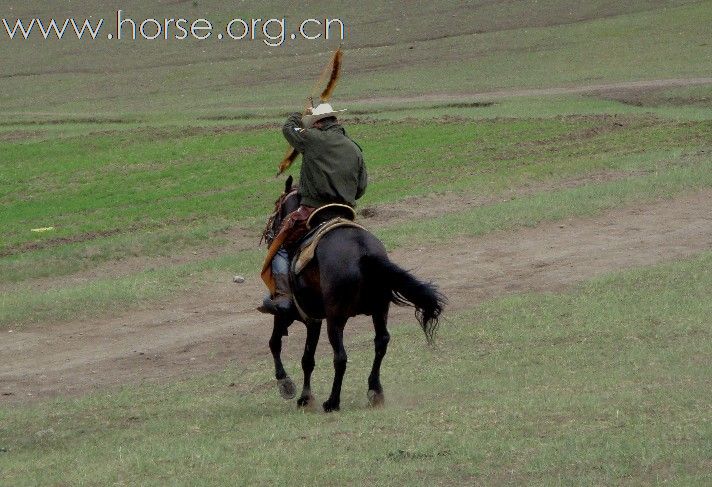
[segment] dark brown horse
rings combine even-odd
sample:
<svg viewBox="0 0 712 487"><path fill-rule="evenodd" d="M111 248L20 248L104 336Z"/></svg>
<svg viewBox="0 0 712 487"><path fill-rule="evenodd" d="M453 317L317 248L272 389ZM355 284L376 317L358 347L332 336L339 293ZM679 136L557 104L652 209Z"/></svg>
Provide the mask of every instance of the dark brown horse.
<svg viewBox="0 0 712 487"><path fill-rule="evenodd" d="M389 343L387 320L390 303L414 306L418 320L429 343L433 340L445 299L435 285L418 280L410 273L390 261L383 245L374 235L360 228L340 227L326 234L318 244L314 258L292 281L292 292L305 313L312 319L303 319L296 315L288 318L275 317L273 331L269 344L275 363L276 376L282 397L289 400L296 395L296 387L284 369L281 359L282 338L291 324L297 320L304 322L307 328L306 344L301 363L304 375L303 389L298 401L299 407L313 403L309 381L315 364L314 357L321 330L322 320L326 318L328 338L333 349L335 374L331 394L322 407L328 412L339 409L342 380L346 369L347 356L343 341L344 326L349 318L358 315L372 315L375 332L375 356L368 382L368 398L371 405L383 404L383 390L380 380L380 367ZM284 197L292 191L292 176L285 184L285 192L278 202L276 211L265 234L269 244L285 217L299 206L298 196ZM337 215L320 214L317 221L312 221L312 227Z"/></svg>

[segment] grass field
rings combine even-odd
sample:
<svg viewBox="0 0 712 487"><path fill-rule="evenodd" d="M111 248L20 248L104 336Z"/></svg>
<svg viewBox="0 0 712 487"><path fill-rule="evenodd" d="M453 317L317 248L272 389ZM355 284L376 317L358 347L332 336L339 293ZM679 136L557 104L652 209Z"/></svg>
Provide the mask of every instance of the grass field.
<svg viewBox="0 0 712 487"><path fill-rule="evenodd" d="M343 409L340 414L295 413L292 404L281 402L272 386L269 362L161 387L139 387L73 400L59 400L14 411L4 410L0 418L6 426L0 436L6 459L2 474L8 485L116 484L177 485L373 484L378 485L523 484L536 485L569 484L657 484L704 485L710 481L709 357L712 352L709 329L712 253L688 261L605 277L560 295L522 295L488 302L445 321L437 348L429 350L417 328L397 328L387 360L384 379L388 403L381 411L366 408L365 373L372 355L369 338L352 339ZM317 365L315 392L324 398L329 386L331 360L324 357Z"/></svg>
<svg viewBox="0 0 712 487"><path fill-rule="evenodd" d="M33 289L36 278L67 275L132 255L157 256L206 247L226 248L228 231L255 234L279 189L270 162L278 158L282 147L267 129L212 135L183 135L171 131L153 137L144 130L124 131L120 136L64 137L33 142L6 143L6 154L12 155L10 180L5 195L2 275L16 293L0 302L0 323L12 326L25 322L61 319L87 313L91 315L160 298L195 278L195 271L257 268L253 241L238 255L214 257L208 260L55 290ZM680 122L650 117L595 117L438 122L419 121L353 126L352 134L365 142L372 184L364 203L371 205L386 204L400 198L450 192L496 196L504 191L598 173L616 174L614 181L533 194L511 201L386 227L377 232L391 248L409 242L433 242L447 235L478 234L572 216L589 215L624 204L712 186L709 152L710 121ZM56 231L35 234L31 228L54 226ZM37 160L54 161L50 166L33 164Z"/></svg>
<svg viewBox="0 0 712 487"><path fill-rule="evenodd" d="M363 485L708 485L712 480L710 293L712 289L712 246L672 261L649 255L654 264L556 281L556 271L542 294L516 285L478 297L482 268L473 267L474 283L442 283L451 302L434 349L427 346L412 320L397 314L383 371L386 408L367 408L365 380L373 354L369 329L348 329L349 364L340 413L303 412L277 398L263 325L250 309L261 292L257 273L265 249L256 247L263 223L284 183L273 176L287 146L278 131L285 114L299 109L335 43L298 41L273 49L260 42L143 42L10 40L0 36L0 352L29 365L20 370L3 357L0 380L0 485ZM515 242L529 229L572 222L584 228L620 209L670 205L712 189L712 1L659 1L440 1L416 6L399 2L338 5L317 0L299 10L283 2L125 2L119 7L83 0L66 7L50 1L0 6L0 18L111 16L120 7L134 18L182 16L223 22L234 17L340 17L348 24L344 69L333 104L350 109L344 118L348 133L364 147L370 185L358 208L361 220L394 252L439 255L450 269L462 254L477 255L484 238ZM314 387L319 403L326 398L332 375L330 350L323 336ZM119 348L169 358L153 370L127 367L131 357ZM299 332L289 344L287 369L299 380ZM115 344L94 335L128 325L137 328ZM639 226L634 211L620 228L633 243ZM237 344L238 356L227 359L218 352L226 336ZM584 242L571 240L571 266L587 252ZM712 242L712 222L702 218L698 240ZM191 374L179 349L206 366ZM100 379L111 367L126 374L115 382ZM670 237L658 253L687 245ZM230 282L235 273L247 277L242 289ZM207 330L204 335L184 334L191 328Z"/></svg>

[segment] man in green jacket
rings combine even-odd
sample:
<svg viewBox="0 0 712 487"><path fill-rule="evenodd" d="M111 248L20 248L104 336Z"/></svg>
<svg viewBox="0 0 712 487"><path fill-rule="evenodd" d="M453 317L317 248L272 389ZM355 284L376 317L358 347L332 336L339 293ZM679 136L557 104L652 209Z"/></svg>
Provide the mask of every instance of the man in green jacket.
<svg viewBox="0 0 712 487"><path fill-rule="evenodd" d="M288 251L283 247L292 245L305 235L307 219L315 209L328 204L337 203L355 207L355 201L364 194L367 184L367 175L361 148L348 137L336 117L340 111L334 111L330 104L322 103L303 116L299 113L291 114L283 126L283 135L293 148L302 154L299 188L301 206L286 217L268 252L263 268L262 277L271 293L258 309L265 313L286 315L291 313L293 307L288 277L289 267Z"/></svg>

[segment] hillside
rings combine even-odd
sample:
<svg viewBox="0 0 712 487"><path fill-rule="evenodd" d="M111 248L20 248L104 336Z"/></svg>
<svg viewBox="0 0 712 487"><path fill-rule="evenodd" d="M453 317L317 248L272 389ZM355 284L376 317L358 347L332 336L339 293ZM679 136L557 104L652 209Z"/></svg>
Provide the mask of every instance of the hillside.
<svg viewBox="0 0 712 487"><path fill-rule="evenodd" d="M472 93L510 88L541 87L632 80L706 76L712 71L712 1L661 1L657 0L626 2L593 1L585 2L519 0L504 2L370 2L334 7L333 2L317 1L300 11L286 2L252 2L235 7L234 2L164 2L152 6L136 1L121 4L125 16L132 19L207 18L220 27L233 18L285 18L288 32L295 32L297 23L306 18L340 18L345 26L345 62L343 79L338 91L339 100L437 93ZM218 40L216 32L208 39L107 40L103 31L96 40L81 39L43 40L36 34L27 41L0 36L0 107L7 116L25 118L34 114L55 114L110 117L150 113L162 117L211 115L244 111L263 113L265 108L286 108L303 103L328 56L340 41L289 39L280 47L267 47L262 40ZM55 2L19 3L1 8L0 15L10 19L28 19L105 18L107 30L117 15L102 2L88 0L72 2L70 9L59 8Z"/></svg>

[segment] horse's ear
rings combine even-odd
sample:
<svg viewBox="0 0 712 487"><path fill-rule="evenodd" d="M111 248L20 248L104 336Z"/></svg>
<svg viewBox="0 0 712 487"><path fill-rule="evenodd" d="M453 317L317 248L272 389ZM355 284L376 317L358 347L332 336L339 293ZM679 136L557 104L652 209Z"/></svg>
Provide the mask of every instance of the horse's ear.
<svg viewBox="0 0 712 487"><path fill-rule="evenodd" d="M291 175L290 174L286 181L285 186L285 193L288 193L292 190L293 176Z"/></svg>

